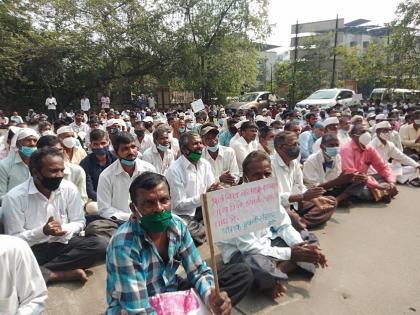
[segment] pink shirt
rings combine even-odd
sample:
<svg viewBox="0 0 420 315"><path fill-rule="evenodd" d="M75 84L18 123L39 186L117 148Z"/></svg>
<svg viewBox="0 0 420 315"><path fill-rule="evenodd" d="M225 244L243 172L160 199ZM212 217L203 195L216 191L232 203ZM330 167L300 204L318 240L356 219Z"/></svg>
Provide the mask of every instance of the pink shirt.
<svg viewBox="0 0 420 315"><path fill-rule="evenodd" d="M368 174L369 165L371 166L376 170L378 174L384 177L385 181L389 183L395 183L396 179L389 167L387 162L383 160L375 148L374 148L369 145L363 150L358 146L353 140L342 146L340 152L342 163L342 171L345 173L349 173L358 172L364 174ZM375 188L378 184L373 177L369 176L368 179L367 186L370 188Z"/></svg>

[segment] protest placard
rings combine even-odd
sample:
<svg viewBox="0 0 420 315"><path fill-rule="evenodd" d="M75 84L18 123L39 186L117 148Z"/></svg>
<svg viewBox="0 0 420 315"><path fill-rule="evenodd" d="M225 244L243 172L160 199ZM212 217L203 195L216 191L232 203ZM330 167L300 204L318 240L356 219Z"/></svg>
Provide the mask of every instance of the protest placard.
<svg viewBox="0 0 420 315"><path fill-rule="evenodd" d="M219 288L217 283L218 279L216 267L216 262L214 254L214 243L243 235L268 227L281 224L280 202L278 191L278 184L275 178L265 179L206 193L202 195L202 207L204 215L208 241L210 248L212 266L215 277L216 291L218 292Z"/></svg>
<svg viewBox="0 0 420 315"><path fill-rule="evenodd" d="M193 109L194 113L196 113L200 111L205 109L204 103L203 103L202 99L199 99L191 103L192 111Z"/></svg>

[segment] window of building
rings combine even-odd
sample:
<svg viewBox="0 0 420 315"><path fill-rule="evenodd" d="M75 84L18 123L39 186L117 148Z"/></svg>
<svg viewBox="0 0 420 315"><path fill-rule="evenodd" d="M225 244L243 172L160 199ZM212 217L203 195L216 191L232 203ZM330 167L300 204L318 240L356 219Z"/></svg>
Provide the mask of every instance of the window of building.
<svg viewBox="0 0 420 315"><path fill-rule="evenodd" d="M357 41L351 41L350 43L350 47L354 47L357 46Z"/></svg>
<svg viewBox="0 0 420 315"><path fill-rule="evenodd" d="M363 48L366 49L368 48L369 44L369 42L368 41L364 41L363 44Z"/></svg>

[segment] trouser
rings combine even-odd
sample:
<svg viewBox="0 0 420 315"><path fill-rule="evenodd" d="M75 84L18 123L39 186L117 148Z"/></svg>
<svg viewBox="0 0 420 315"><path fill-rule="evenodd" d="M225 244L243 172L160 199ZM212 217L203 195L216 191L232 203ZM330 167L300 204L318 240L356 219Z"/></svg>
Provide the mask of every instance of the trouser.
<svg viewBox="0 0 420 315"><path fill-rule="evenodd" d="M218 267L217 272L218 270L219 286L221 291L225 291L228 295L231 300L231 304L234 306L241 301L251 287L254 281L253 274L250 268L247 264L241 263L232 263L234 264L229 264ZM179 278L178 286L178 290L188 290L193 287L191 283L186 279Z"/></svg>
<svg viewBox="0 0 420 315"><path fill-rule="evenodd" d="M113 235L120 225L124 223L124 221L107 219L99 217L100 219L95 220L88 224L85 229L85 235L88 236L99 236L105 238L109 243L109 241Z"/></svg>
<svg viewBox="0 0 420 315"><path fill-rule="evenodd" d="M238 251L231 257L230 263L245 263L250 267L253 273L254 280L253 285L255 289L264 291L273 289L278 281L284 281L288 280L288 275L284 273L277 267L278 259L260 254L242 253ZM301 234L303 240L309 242L309 244L318 244L318 240L315 235L306 231L302 231ZM296 264L301 268L306 271L312 276L315 272L315 264L299 262ZM289 247L284 240L278 237L270 242L272 247Z"/></svg>
<svg viewBox="0 0 420 315"><path fill-rule="evenodd" d="M57 115L56 110L50 109L48 111L48 120L50 123L54 123L57 119Z"/></svg>
<svg viewBox="0 0 420 315"><path fill-rule="evenodd" d="M402 170L402 174L396 176L398 183L404 184L405 183L414 179L419 178L419 175L417 171L417 168L413 166L401 166Z"/></svg>
<svg viewBox="0 0 420 315"><path fill-rule="evenodd" d="M337 205L328 205L325 209L320 207L316 204L321 203L326 207L326 203L316 198L315 198L310 201L306 201L300 202L296 211L306 225L308 229L321 225L325 223L330 219L333 214L335 210Z"/></svg>
<svg viewBox="0 0 420 315"><path fill-rule="evenodd" d="M78 269L85 269L90 267L98 260L105 259L106 250L108 243L105 239L95 236L84 237L82 236L75 236L69 240L68 244L59 243L59 242L37 244L31 247L39 265L45 282L48 282L51 271L62 271Z"/></svg>
<svg viewBox="0 0 420 315"><path fill-rule="evenodd" d="M407 148L407 147L403 149L403 153L407 155L411 158L415 160L415 161L419 161L420 157L420 153L416 150L411 148Z"/></svg>
<svg viewBox="0 0 420 315"><path fill-rule="evenodd" d="M192 238L193 239L196 246L200 246L205 243L207 239L206 232L203 220L202 209L201 207L197 207L196 211L194 216L179 215L185 222L188 228Z"/></svg>

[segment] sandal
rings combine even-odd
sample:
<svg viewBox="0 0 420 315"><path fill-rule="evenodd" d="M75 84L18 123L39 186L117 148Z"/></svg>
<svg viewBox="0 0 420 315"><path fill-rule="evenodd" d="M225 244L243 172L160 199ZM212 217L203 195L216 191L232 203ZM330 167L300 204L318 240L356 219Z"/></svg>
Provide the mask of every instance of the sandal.
<svg viewBox="0 0 420 315"><path fill-rule="evenodd" d="M412 180L408 183L411 185L415 187L420 187L420 178L417 178Z"/></svg>

